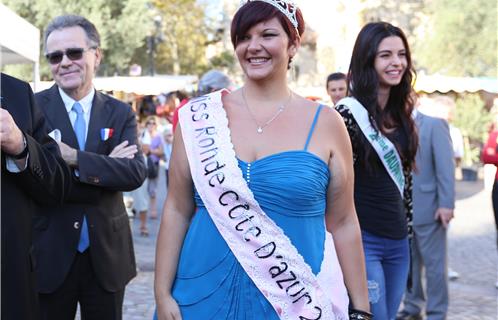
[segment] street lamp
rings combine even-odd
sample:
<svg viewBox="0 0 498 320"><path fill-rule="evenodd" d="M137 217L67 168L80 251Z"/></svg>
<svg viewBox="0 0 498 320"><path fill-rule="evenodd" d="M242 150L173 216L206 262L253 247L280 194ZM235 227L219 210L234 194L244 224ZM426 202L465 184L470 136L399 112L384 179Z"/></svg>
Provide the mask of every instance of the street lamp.
<svg viewBox="0 0 498 320"><path fill-rule="evenodd" d="M153 20L155 28L153 34L147 37L147 49L149 56L149 73L152 77L155 75L155 67L154 63L156 50L158 44L164 41L162 30L162 15L156 15Z"/></svg>

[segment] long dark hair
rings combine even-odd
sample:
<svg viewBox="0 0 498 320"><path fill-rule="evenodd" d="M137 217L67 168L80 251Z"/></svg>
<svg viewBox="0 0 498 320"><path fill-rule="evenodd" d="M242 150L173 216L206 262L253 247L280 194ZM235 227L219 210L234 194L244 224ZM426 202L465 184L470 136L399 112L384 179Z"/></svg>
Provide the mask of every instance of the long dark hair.
<svg viewBox="0 0 498 320"><path fill-rule="evenodd" d="M368 111L371 124L384 135L386 127L399 127L408 139L408 146L404 153L400 146L396 145L405 165L413 169L418 145L418 137L414 122L411 116L414 106L412 82L416 75L412 63L410 51L406 37L401 29L386 22L373 22L364 26L358 35L353 50L348 77L348 90L351 96L357 99ZM380 42L384 39L393 36L399 37L403 42L406 51L407 67L399 84L391 87L389 97L385 109L380 107L378 101L379 79L374 64ZM368 165L371 148L366 148L362 163ZM363 145L368 142L360 134Z"/></svg>

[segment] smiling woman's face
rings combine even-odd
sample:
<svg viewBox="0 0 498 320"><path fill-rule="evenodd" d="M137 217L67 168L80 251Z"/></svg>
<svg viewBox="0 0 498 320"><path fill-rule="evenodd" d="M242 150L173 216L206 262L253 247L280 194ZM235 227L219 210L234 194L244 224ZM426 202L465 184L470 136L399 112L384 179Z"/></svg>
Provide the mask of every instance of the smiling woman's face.
<svg viewBox="0 0 498 320"><path fill-rule="evenodd" d="M385 38L380 42L374 63L374 66L378 76L380 87L392 87L399 84L407 67L406 49L401 38L396 36L391 36Z"/></svg>
<svg viewBox="0 0 498 320"><path fill-rule="evenodd" d="M289 40L288 36L277 18L273 18L255 25L238 41L235 51L240 64L244 72L249 79L255 80L269 78L275 74L286 73L289 59L295 52L295 46L289 46Z"/></svg>

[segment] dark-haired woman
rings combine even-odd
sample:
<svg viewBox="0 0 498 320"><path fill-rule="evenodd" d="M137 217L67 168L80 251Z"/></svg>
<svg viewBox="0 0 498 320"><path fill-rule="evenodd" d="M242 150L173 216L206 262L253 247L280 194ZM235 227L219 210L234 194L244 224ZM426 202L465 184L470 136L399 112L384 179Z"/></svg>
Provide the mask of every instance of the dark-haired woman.
<svg viewBox="0 0 498 320"><path fill-rule="evenodd" d="M187 320L211 319L224 320L332 319L368 319L369 304L360 229L354 208L353 193L353 172L351 148L346 129L339 113L297 95L290 90L287 83L287 70L300 45L304 24L300 9L284 0L247 1L237 12L232 22L232 43L245 76L244 87L232 92L222 90L192 99L180 111L170 165L170 184L158 239L155 278L155 289L158 320L180 319ZM354 310L348 312L348 299Z"/></svg>
<svg viewBox="0 0 498 320"><path fill-rule="evenodd" d="M394 319L406 287L409 270L409 243L408 238L411 221L412 201L411 189L412 183L411 172L413 168L418 142L414 121L411 116L414 103L411 99L413 71L408 43L401 29L384 22L366 24L357 37L353 51L349 71L348 88L350 97L341 100L336 107L345 121L353 147L355 182L354 198L361 229L366 262L370 307L376 319Z"/></svg>

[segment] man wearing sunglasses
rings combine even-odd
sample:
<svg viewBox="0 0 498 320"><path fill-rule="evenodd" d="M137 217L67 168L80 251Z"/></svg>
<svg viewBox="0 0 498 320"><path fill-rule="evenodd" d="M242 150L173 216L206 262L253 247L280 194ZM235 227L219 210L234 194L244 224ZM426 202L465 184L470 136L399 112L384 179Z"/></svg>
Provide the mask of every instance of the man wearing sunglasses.
<svg viewBox="0 0 498 320"><path fill-rule="evenodd" d="M44 38L45 54L56 85L35 95L37 102L43 111L51 130L59 129L62 140L59 145L63 157L81 183L99 187L100 195L95 204L65 202L63 206L45 207L35 221L34 239L41 314L41 320L65 320L74 319L77 306L79 302L83 319L98 319L115 320L122 318L122 308L125 286L136 274L136 268L130 228L121 192L138 188L145 179L146 171L141 152L137 147L136 117L130 106L95 90L92 81L102 58L99 35L94 25L84 17L72 15L55 17L46 28Z"/></svg>

